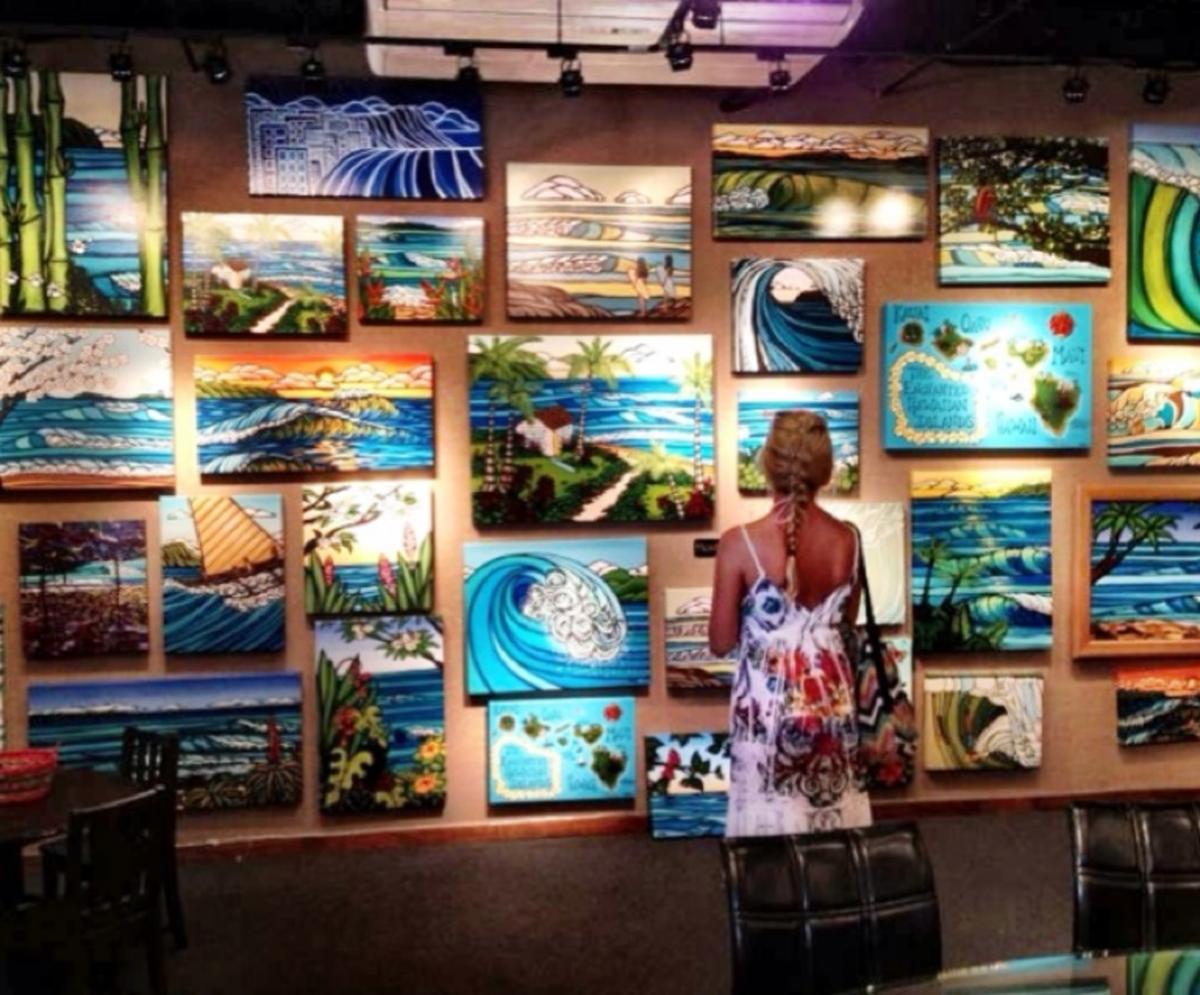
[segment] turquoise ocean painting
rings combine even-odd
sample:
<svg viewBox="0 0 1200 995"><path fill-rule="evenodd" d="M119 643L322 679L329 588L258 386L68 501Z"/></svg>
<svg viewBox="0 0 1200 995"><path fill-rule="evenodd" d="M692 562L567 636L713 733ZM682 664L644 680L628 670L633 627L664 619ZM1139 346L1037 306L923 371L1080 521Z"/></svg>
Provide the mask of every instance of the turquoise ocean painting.
<svg viewBox="0 0 1200 995"><path fill-rule="evenodd" d="M742 390L738 391L738 488L741 493L751 495L765 495L768 491L767 479L758 463L775 415L782 411L805 410L821 415L827 424L834 453L834 472L828 490L838 494L851 494L859 488L859 395L857 391L775 390Z"/></svg>
<svg viewBox="0 0 1200 995"><path fill-rule="evenodd" d="M651 834L654 839L692 838L725 835L730 765L728 733L702 732L649 734L644 739L645 774L647 788Z"/></svg>

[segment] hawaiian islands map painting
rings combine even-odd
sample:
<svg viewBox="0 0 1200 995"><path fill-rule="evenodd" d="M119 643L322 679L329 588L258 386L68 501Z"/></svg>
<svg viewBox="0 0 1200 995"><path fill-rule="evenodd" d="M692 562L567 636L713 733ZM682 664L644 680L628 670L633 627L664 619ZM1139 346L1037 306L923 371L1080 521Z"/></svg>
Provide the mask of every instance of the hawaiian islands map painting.
<svg viewBox="0 0 1200 995"><path fill-rule="evenodd" d="M1042 727L1044 680L1040 675L1003 676L981 675L928 675L924 683L925 769L933 771L1029 770L1040 767L1042 755Z"/></svg>
<svg viewBox="0 0 1200 995"><path fill-rule="evenodd" d="M313 355L240 353L196 356L195 365L197 437L201 475L232 475L422 469L433 467L433 364L429 354L362 355L358 354Z"/></svg>
<svg viewBox="0 0 1200 995"><path fill-rule="evenodd" d="M0 314L166 318L168 269L166 80L162 75L136 76L118 83L105 74L74 74L44 70L0 83Z"/></svg>
<svg viewBox="0 0 1200 995"><path fill-rule="evenodd" d="M720 123L713 126L713 200L714 238L721 239L778 241L894 239L923 239L927 226L929 129L883 126L813 126L778 124L765 125Z"/></svg>
<svg viewBox="0 0 1200 995"><path fill-rule="evenodd" d="M572 698L493 701L488 703L489 804L496 805L550 802L628 800L636 796L635 729L635 700L627 697Z"/></svg>
<svg viewBox="0 0 1200 995"><path fill-rule="evenodd" d="M827 424L834 454L834 468L828 491L843 495L857 492L859 480L859 395L857 391L776 390L739 390L737 395L738 487L741 494L763 496L768 493L768 483L759 461L775 415L782 411L805 410L819 414Z"/></svg>
<svg viewBox="0 0 1200 995"><path fill-rule="evenodd" d="M664 592L664 622L666 679L668 689L674 691L708 688L728 688L732 686L736 662L733 656L715 657L708 644L712 594L711 587L697 588L667 588Z"/></svg>
<svg viewBox="0 0 1200 995"><path fill-rule="evenodd" d="M581 540L464 542L465 592L464 598L467 692L472 696L645 687L650 683L650 663L647 546L644 538L604 538Z"/></svg>
<svg viewBox="0 0 1200 995"><path fill-rule="evenodd" d="M315 92L299 77L250 76L245 87L250 195L438 200L471 200L483 197L484 161L481 95L472 88L427 82L344 78L325 79Z"/></svg>
<svg viewBox="0 0 1200 995"><path fill-rule="evenodd" d="M1107 394L1107 449L1109 466L1121 468L1191 468L1200 465L1200 365L1186 360L1144 360L1127 357L1110 359Z"/></svg>
<svg viewBox="0 0 1200 995"><path fill-rule="evenodd" d="M1035 450L1089 448L1091 440L1091 307L1075 304L891 303L884 308L884 360L883 364L884 446L890 450L929 449L955 450L978 449Z"/></svg>
<svg viewBox="0 0 1200 995"><path fill-rule="evenodd" d="M1118 669L1116 673L1117 721L1118 744L1122 746L1135 746L1200 740L1200 667L1194 664Z"/></svg>
<svg viewBox="0 0 1200 995"><path fill-rule="evenodd" d="M643 741L651 837L657 839L689 838L724 835L726 822L730 761L728 732L699 732L695 733L663 733L647 735Z"/></svg>
<svg viewBox="0 0 1200 995"><path fill-rule="evenodd" d="M482 336L470 342L471 484L474 522L479 526L555 523L707 521L713 514L714 482L713 417L713 369L710 337L698 335L576 336Z"/></svg>
<svg viewBox="0 0 1200 995"><path fill-rule="evenodd" d="M0 489L111 488L168 488L174 485L174 445L170 335L167 329L138 330L0 327Z"/></svg>
<svg viewBox="0 0 1200 995"><path fill-rule="evenodd" d="M692 312L691 271L691 171L689 167L564 165L509 163L507 169L507 314L514 319L689 320Z"/></svg>

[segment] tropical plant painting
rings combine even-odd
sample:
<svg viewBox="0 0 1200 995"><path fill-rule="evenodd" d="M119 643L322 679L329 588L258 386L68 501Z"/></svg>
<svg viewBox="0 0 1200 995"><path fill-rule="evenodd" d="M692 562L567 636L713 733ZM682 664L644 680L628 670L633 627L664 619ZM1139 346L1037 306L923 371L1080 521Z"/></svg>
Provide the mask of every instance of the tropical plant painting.
<svg viewBox="0 0 1200 995"><path fill-rule="evenodd" d="M105 74L72 74L46 70L0 81L0 314L166 318L168 269L166 81L162 75L136 76L118 83Z"/></svg>
<svg viewBox="0 0 1200 995"><path fill-rule="evenodd" d="M306 612L311 615L339 616L424 613L432 609L434 560L431 488L427 482L408 483L317 485L304 487L301 494Z"/></svg>
<svg viewBox="0 0 1200 995"><path fill-rule="evenodd" d="M483 319L485 283L484 254L484 222L481 218L459 217L359 215L355 223L355 268L358 292L358 316L363 323L400 324L433 322L456 323L478 323Z"/></svg>
<svg viewBox="0 0 1200 995"><path fill-rule="evenodd" d="M730 768L729 734L721 732L665 733L646 735L643 741L650 827L652 837L656 839L694 838L712 836L721 837L725 834Z"/></svg>
<svg viewBox="0 0 1200 995"><path fill-rule="evenodd" d="M23 523L18 526L22 641L26 659L74 658L145 653L148 649L148 606L146 580L146 540L145 521L127 520Z"/></svg>
<svg viewBox="0 0 1200 995"><path fill-rule="evenodd" d="M939 274L942 285L1107 284L1111 274L1108 145L1107 139L1075 137L953 137L940 139L938 149L940 193Z"/></svg>
<svg viewBox="0 0 1200 995"><path fill-rule="evenodd" d="M33 682L28 689L29 742L34 746L58 746L60 764L70 768L89 768L116 773L120 760L123 730L127 725L179 737L178 802L186 810L224 810L266 806L296 806L302 796L302 691L300 675L294 672L261 672L195 676L148 677L76 682Z"/></svg>
<svg viewBox="0 0 1200 995"><path fill-rule="evenodd" d="M1041 766L1044 678L1036 675L1008 676L980 675L926 675L924 682L924 757L926 771L945 771L1031 770Z"/></svg>
<svg viewBox="0 0 1200 995"><path fill-rule="evenodd" d="M907 509L903 502L871 502L840 500L822 500L821 505L834 517L854 525L858 529L877 622L882 625L902 625L906 622L908 606L907 535ZM859 624L865 622L865 603L860 607Z"/></svg>
<svg viewBox="0 0 1200 995"><path fill-rule="evenodd" d="M250 76L245 87L250 195L356 198L472 200L483 196L484 162L481 95L470 88L427 82L373 78L329 78L316 90L298 76Z"/></svg>
<svg viewBox="0 0 1200 995"><path fill-rule="evenodd" d="M1051 646L1053 605L1051 585L1051 471L998 469L982 471L914 471L911 482L914 648L916 653L1046 649Z"/></svg>
<svg viewBox="0 0 1200 995"><path fill-rule="evenodd" d="M174 482L173 390L169 330L140 330L0 327L0 489L170 488Z"/></svg>
<svg viewBox="0 0 1200 995"><path fill-rule="evenodd" d="M839 494L851 494L857 491L859 482L859 395L857 391L776 390L740 390L737 397L738 489L744 495L764 495L768 493L768 483L760 463L762 451L775 416L783 411L804 410L820 415L827 424L834 454L834 468L828 491Z"/></svg>
<svg viewBox="0 0 1200 995"><path fill-rule="evenodd" d="M1135 746L1200 740L1200 667L1194 664L1120 669L1116 672L1117 735L1119 746Z"/></svg>
<svg viewBox="0 0 1200 995"><path fill-rule="evenodd" d="M315 625L317 686L320 736L320 784L322 812L333 813L435 809L445 804L446 790L443 666L443 633L439 618L410 616L317 621Z"/></svg>
<svg viewBox="0 0 1200 995"><path fill-rule="evenodd" d="M169 497L160 498L160 521L164 643L167 654L269 652L283 649L285 640L285 552L282 501L275 493L231 496Z"/></svg>
<svg viewBox="0 0 1200 995"><path fill-rule="evenodd" d="M713 126L713 203L714 237L721 239L780 241L896 239L924 238L927 225L929 134L928 129L884 126L818 126L775 124L767 125L718 123Z"/></svg>
<svg viewBox="0 0 1200 995"><path fill-rule="evenodd" d="M691 170L687 167L653 166L608 166L511 163L507 165L507 316L517 319L689 320L692 310L692 277Z"/></svg>
<svg viewBox="0 0 1200 995"><path fill-rule="evenodd" d="M1107 403L1107 451L1109 466L1122 469L1191 468L1200 465L1200 365L1184 360L1144 360L1127 357L1109 360Z"/></svg>
<svg viewBox="0 0 1200 995"><path fill-rule="evenodd" d="M464 543L467 694L483 696L559 691L578 691L649 686L650 668L647 545L644 538L605 538L590 540L555 540Z"/></svg>
<svg viewBox="0 0 1200 995"><path fill-rule="evenodd" d="M493 701L488 704L488 803L500 805L588 801L632 800L636 795L635 754L635 701L627 697L571 698Z"/></svg>
<svg viewBox="0 0 1200 995"><path fill-rule="evenodd" d="M883 419L884 448L891 450L1044 450L1087 449L1091 442L1092 309L1087 304L889 303L884 308Z"/></svg>
<svg viewBox="0 0 1200 995"><path fill-rule="evenodd" d="M362 355L358 354L240 354L199 355L195 361L197 436L200 471L205 476L427 469L433 467L433 364L429 354Z"/></svg>
<svg viewBox="0 0 1200 995"><path fill-rule="evenodd" d="M474 522L480 526L566 522L661 522L706 521L713 515L714 488L712 338L698 335L625 337L527 336L478 337L470 343L471 484Z"/></svg>
<svg viewBox="0 0 1200 995"><path fill-rule="evenodd" d="M712 591L710 587L666 588L664 592L664 650L667 686L671 690L690 690L706 688L728 688L732 686L736 661L732 656L718 657L709 649L709 631Z"/></svg>

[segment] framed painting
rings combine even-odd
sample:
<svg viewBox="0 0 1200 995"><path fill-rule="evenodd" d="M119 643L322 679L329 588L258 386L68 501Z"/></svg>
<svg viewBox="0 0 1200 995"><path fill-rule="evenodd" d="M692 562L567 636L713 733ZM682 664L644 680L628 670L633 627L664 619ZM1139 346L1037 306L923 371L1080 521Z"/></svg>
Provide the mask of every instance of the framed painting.
<svg viewBox="0 0 1200 995"><path fill-rule="evenodd" d="M646 735L643 741L650 830L653 839L669 839L725 836L730 770L729 733L721 732L699 732L695 733L663 733Z"/></svg>
<svg viewBox="0 0 1200 995"><path fill-rule="evenodd" d="M1107 449L1109 465L1114 468L1135 469L1193 468L1200 464L1200 364L1178 359L1142 360L1124 356L1109 361L1107 397Z"/></svg>
<svg viewBox="0 0 1200 995"><path fill-rule="evenodd" d="M323 485L305 486L301 493L306 612L311 615L334 616L425 613L432 609L434 563L431 485L426 482L404 483Z"/></svg>
<svg viewBox="0 0 1200 995"><path fill-rule="evenodd" d="M484 223L481 218L439 216L407 216L359 215L355 221L355 271L357 282L359 320L369 324L477 323L483 320L485 294Z"/></svg>
<svg viewBox="0 0 1200 995"><path fill-rule="evenodd" d="M782 411L805 410L821 415L828 427L834 454L833 476L827 490L840 495L852 494L859 489L859 395L857 391L776 390L739 390L737 395L738 489L744 495L762 496L768 494L768 483L759 461L775 415Z"/></svg>
<svg viewBox="0 0 1200 995"><path fill-rule="evenodd" d="M80 489L171 488L174 483L173 387L169 329L124 330L29 327L0 327L0 489Z"/></svg>
<svg viewBox="0 0 1200 995"><path fill-rule="evenodd" d="M444 805L446 794L446 760L444 719L443 634L441 620L428 615L316 621L315 626L316 664L320 744L319 790L321 810L326 813L353 814L368 812L437 809Z"/></svg>
<svg viewBox="0 0 1200 995"><path fill-rule="evenodd" d="M1091 308L1087 304L890 303L884 307L883 442L887 450L1087 450L1091 442Z"/></svg>
<svg viewBox="0 0 1200 995"><path fill-rule="evenodd" d="M689 167L658 166L608 166L508 163L507 174L507 314L512 319L570 320L685 321L692 315L692 272L691 171Z"/></svg>
<svg viewBox="0 0 1200 995"><path fill-rule="evenodd" d="M718 239L781 241L907 239L923 239L927 228L929 129L886 126L815 125L714 123L712 151L714 237Z"/></svg>
<svg viewBox="0 0 1200 995"><path fill-rule="evenodd" d="M732 687L736 660L732 656L718 657L710 651L708 643L712 592L710 587L666 588L664 592L664 652L667 688L673 691Z"/></svg>
<svg viewBox="0 0 1200 995"><path fill-rule="evenodd" d="M931 771L970 771L1031 770L1041 766L1044 679L1039 675L1029 675L929 674L924 678L923 733L925 769Z"/></svg>
<svg viewBox="0 0 1200 995"><path fill-rule="evenodd" d="M200 473L205 476L284 474L429 469L434 466L433 361L429 354L237 354L198 355L195 360L197 438Z"/></svg>
<svg viewBox="0 0 1200 995"><path fill-rule="evenodd" d="M560 691L587 691L649 686L650 668L647 546L644 538L600 538L591 540L468 542L463 544L465 574L464 617L468 695L523 694Z"/></svg>
<svg viewBox="0 0 1200 995"><path fill-rule="evenodd" d="M1111 272L1108 141L1101 138L1067 137L972 137L946 137L938 141L939 205L939 276L941 285L1091 285L1108 283Z"/></svg>
<svg viewBox="0 0 1200 995"><path fill-rule="evenodd" d="M562 336L480 336L469 343L471 482L474 524L482 527L520 524L707 521L712 517L714 489L712 338L699 335L594 336L589 338Z"/></svg>
<svg viewBox="0 0 1200 995"><path fill-rule="evenodd" d="M1120 746L1135 746L1182 742L1200 739L1200 666L1190 663L1174 666L1119 668L1115 673L1117 711L1117 739Z"/></svg>
<svg viewBox="0 0 1200 995"><path fill-rule="evenodd" d="M495 701L488 703L488 800L490 805L631 800L636 796L635 753L635 702L632 697L571 698Z"/></svg>
<svg viewBox="0 0 1200 995"><path fill-rule="evenodd" d="M839 500L822 500L821 505L832 515L857 527L861 536L866 569L877 620L880 625L903 625L907 619L908 599L907 542L907 509L903 502L870 502ZM860 609L859 624L865 623L865 606Z"/></svg>
<svg viewBox="0 0 1200 995"><path fill-rule="evenodd" d="M285 552L282 500L276 493L232 496L166 497L160 499L159 513L161 548L164 647L167 654L278 652L285 645Z"/></svg>
<svg viewBox="0 0 1200 995"><path fill-rule="evenodd" d="M443 200L477 200L483 196L485 163L482 121L482 97L477 89L429 81L365 78L327 78L315 90L299 76L251 76L246 81L245 98L250 194L271 196Z"/></svg>
<svg viewBox="0 0 1200 995"><path fill-rule="evenodd" d="M178 801L185 810L225 810L267 806L296 806L302 795L302 687L299 673L276 671L195 676L147 677L110 680L30 683L28 690L29 745L58 747L60 764L70 768L84 767L116 772L120 761L123 729L127 725L178 736L180 744Z"/></svg>
<svg viewBox="0 0 1200 995"><path fill-rule="evenodd" d="M861 368L863 355L864 283L865 264L862 259L776 258L743 258L732 261L733 372L737 374L830 373L855 373Z"/></svg>

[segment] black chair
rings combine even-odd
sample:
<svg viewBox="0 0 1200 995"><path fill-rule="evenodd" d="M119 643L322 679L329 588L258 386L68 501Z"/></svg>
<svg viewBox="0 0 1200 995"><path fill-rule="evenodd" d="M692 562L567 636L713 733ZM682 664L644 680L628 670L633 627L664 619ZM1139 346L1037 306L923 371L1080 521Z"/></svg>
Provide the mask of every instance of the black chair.
<svg viewBox="0 0 1200 995"><path fill-rule="evenodd" d="M722 842L733 949L733 990L736 995L771 992L781 995L822 995L861 990L874 985L936 975L941 970L942 954L939 910L931 866L917 827L909 823L892 823L869 828L792 836L730 839Z"/></svg>
<svg viewBox="0 0 1200 995"><path fill-rule="evenodd" d="M1182 802L1159 804L1122 804L1074 803L1069 810L1074 882L1074 947L1077 952L1101 951L1124 952L1187 946L1200 943L1200 805Z"/></svg>

